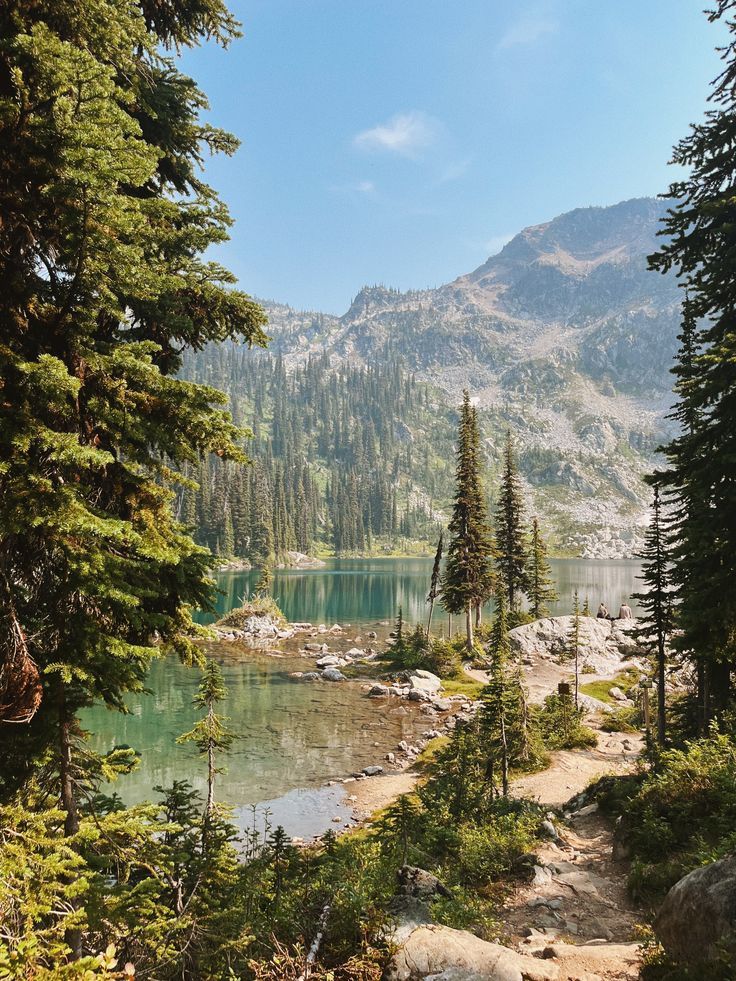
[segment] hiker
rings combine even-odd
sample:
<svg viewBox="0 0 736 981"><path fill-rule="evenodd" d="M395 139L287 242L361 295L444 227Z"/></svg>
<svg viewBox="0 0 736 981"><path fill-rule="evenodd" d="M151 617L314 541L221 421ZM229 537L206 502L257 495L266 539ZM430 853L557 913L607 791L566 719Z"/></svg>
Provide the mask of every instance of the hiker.
<svg viewBox="0 0 736 981"><path fill-rule="evenodd" d="M625 601L621 604L619 612L618 619L622 620L627 619L633 619L633 614L630 606Z"/></svg>
<svg viewBox="0 0 736 981"><path fill-rule="evenodd" d="M610 619L609 613L604 603L601 601L597 614L597 618L602 619Z"/></svg>

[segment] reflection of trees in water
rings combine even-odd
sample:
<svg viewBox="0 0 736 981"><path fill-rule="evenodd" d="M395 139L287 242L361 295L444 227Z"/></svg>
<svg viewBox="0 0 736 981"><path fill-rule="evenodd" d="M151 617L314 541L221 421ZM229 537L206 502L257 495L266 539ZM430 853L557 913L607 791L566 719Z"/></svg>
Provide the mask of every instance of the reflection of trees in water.
<svg viewBox="0 0 736 981"><path fill-rule="evenodd" d="M432 564L431 558L399 559L332 560L325 570L276 570L273 595L290 620L320 623L354 623L393 620L401 604L407 622L423 622L426 614L426 600ZM595 608L602 599L611 610L617 611L622 598L642 588L635 578L639 570L638 563L574 560L552 560L551 564L559 599L552 609L553 615L570 613L573 593L577 588L582 601L587 595ZM240 604L243 597L250 594L258 577L257 570L246 573L229 573L218 577L223 594L218 599L218 611L225 612ZM440 614L436 629L441 629L444 621ZM492 613L493 605L488 604L487 612Z"/></svg>

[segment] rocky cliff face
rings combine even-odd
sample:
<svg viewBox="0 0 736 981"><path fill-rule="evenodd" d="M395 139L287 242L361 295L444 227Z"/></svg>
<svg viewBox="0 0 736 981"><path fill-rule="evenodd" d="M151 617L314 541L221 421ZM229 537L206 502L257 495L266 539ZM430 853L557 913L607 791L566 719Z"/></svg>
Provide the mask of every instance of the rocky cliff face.
<svg viewBox="0 0 736 981"><path fill-rule="evenodd" d="M274 347L293 363L314 350L327 349L334 359L349 358L369 363L388 342L404 354L409 368L436 387L441 398L456 404L464 387L469 387L483 413L492 467L507 424L515 430L531 505L554 520L562 546L584 554L611 556L628 554L644 520L648 493L640 477L652 465L654 452L669 430L665 415L671 403L671 367L679 324L679 292L674 278L648 272L646 256L658 247L658 232L666 204L652 199L636 199L606 208L580 208L544 224L525 229L476 270L436 289L403 293L378 286L361 289L343 318L300 312L268 303Z"/></svg>

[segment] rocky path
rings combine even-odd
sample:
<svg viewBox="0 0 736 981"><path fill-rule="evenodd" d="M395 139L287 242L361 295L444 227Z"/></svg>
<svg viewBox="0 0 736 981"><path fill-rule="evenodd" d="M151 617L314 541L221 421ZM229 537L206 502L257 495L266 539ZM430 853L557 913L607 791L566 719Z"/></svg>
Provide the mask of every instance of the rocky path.
<svg viewBox="0 0 736 981"><path fill-rule="evenodd" d="M578 804L576 811L563 811L563 821L554 821L558 836L535 849L539 860L531 883L516 887L503 908L502 920L510 945L520 952L553 955L562 970L561 978L609 981L639 977L639 958L634 932L643 915L631 901L626 890L627 863L614 858L612 826L600 815L596 804ZM600 733L596 749L555 753L550 769L521 779L514 784L513 794L535 799L559 812L567 801L582 793L591 780L605 773L629 773L641 748L641 736Z"/></svg>
<svg viewBox="0 0 736 981"><path fill-rule="evenodd" d="M457 941L458 951L454 964L467 973L446 975L459 978L514 978L520 981L622 981L639 977L640 960L635 928L643 917L626 891L627 864L613 856L613 827L598 811L597 805L579 799L588 785L600 775L631 772L642 749L642 736L635 734L606 733L599 729L598 745L591 749L554 752L549 769L517 779L511 791L515 796L530 798L549 808L556 836L541 842L535 850L537 860L531 881L512 888L498 917L505 946L485 944L461 932L432 926L433 935L414 938L430 950L436 945L435 967L448 964L443 951ZM545 654L539 656L527 651L524 657L531 702L540 703L563 680L569 680L570 667ZM612 657L609 665L601 657L596 664L595 678L611 680L621 668L620 658ZM468 666L465 672L476 681L486 681L486 673ZM422 977L408 969L394 977ZM598 727L594 716L587 724ZM575 810L567 809L576 797Z"/></svg>

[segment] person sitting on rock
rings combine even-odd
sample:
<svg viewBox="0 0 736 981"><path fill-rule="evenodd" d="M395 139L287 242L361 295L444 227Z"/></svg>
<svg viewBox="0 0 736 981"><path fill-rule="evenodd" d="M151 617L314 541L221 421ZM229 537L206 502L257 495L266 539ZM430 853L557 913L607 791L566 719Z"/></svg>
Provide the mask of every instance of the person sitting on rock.
<svg viewBox="0 0 736 981"><path fill-rule="evenodd" d="M597 614L597 618L604 619L610 619L609 613L604 603L601 601Z"/></svg>
<svg viewBox="0 0 736 981"><path fill-rule="evenodd" d="M619 612L618 619L633 619L633 614L631 608L625 600L621 604Z"/></svg>

